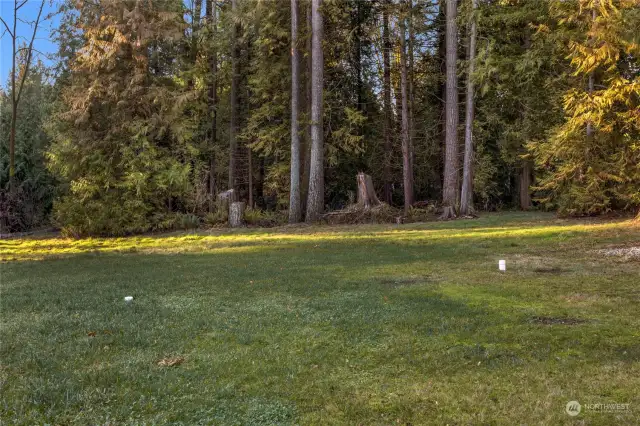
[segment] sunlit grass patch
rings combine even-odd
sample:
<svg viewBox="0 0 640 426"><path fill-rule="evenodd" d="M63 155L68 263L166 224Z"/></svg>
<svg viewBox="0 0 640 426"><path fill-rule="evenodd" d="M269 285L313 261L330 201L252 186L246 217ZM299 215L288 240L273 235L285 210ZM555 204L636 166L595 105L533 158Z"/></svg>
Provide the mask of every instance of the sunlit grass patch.
<svg viewBox="0 0 640 426"><path fill-rule="evenodd" d="M51 257L61 257L83 253L171 253L217 251L241 247L257 250L273 247L287 248L297 244L314 245L351 241L362 243L420 244L458 240L463 244L480 244L501 239L509 239L515 248L519 239L533 244L548 240L560 242L569 241L583 245L594 241L593 236L623 234L639 229L637 224L631 221L599 223L566 222L562 224L534 222L530 227L513 227L515 219L505 215L504 223L497 223L493 217L470 222L476 227L470 227L468 222L415 224L399 226L383 225L364 226L355 228L342 226L335 230L329 227L308 227L297 229L284 228L276 230L250 231L246 233L230 232L175 234L113 238L95 238L71 239L58 237L14 239L0 241L0 260L8 261L45 259ZM574 241L578 238L590 234L590 241Z"/></svg>

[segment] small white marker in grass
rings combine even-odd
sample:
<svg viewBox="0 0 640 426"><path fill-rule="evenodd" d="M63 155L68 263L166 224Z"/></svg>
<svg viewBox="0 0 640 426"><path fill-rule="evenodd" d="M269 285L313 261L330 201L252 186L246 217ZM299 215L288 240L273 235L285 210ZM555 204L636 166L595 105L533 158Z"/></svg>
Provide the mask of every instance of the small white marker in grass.
<svg viewBox="0 0 640 426"><path fill-rule="evenodd" d="M502 271L506 271L506 261L504 260L499 260L499 270Z"/></svg>
<svg viewBox="0 0 640 426"><path fill-rule="evenodd" d="M131 296L125 296L124 299L126 303L131 303L133 299L133 297Z"/></svg>

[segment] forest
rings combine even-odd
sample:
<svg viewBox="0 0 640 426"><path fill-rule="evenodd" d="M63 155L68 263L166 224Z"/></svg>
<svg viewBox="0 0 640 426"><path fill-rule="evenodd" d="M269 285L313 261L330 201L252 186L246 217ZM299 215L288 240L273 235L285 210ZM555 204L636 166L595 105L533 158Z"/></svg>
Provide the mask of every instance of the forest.
<svg viewBox="0 0 640 426"><path fill-rule="evenodd" d="M53 225L68 236L121 235L226 224L228 217L223 198L245 203L244 221L262 226L326 220L329 214L365 207L371 214L358 216L363 220L416 220L428 214L441 219L471 218L480 212L513 209L555 211L564 216L588 216L619 212L640 215L640 13L639 0L78 0L57 1L54 13L44 14L45 0L38 0L38 16L22 17L24 1L4 4L1 36L10 38L13 52L2 50L3 61L13 60L9 76L0 93L0 221L4 232L21 232ZM57 44L57 53L45 61L33 41L53 14L57 18L48 36ZM15 22L29 20L29 32L17 33ZM368 194L377 206L361 205ZM358 175L367 191L358 190Z"/></svg>

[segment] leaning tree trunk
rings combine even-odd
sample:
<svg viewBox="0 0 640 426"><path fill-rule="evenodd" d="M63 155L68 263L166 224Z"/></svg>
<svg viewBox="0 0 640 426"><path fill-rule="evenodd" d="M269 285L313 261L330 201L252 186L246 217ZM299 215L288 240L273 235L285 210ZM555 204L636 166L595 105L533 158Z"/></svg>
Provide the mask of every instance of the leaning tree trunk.
<svg viewBox="0 0 640 426"><path fill-rule="evenodd" d="M311 123L311 136L312 142L309 187L306 216L306 222L313 222L319 219L323 211L324 203L324 170L323 153L324 149L323 138L323 53L322 49L323 35L323 20L320 11L322 0L312 0L312 80Z"/></svg>
<svg viewBox="0 0 640 426"><path fill-rule="evenodd" d="M230 204L229 211L229 225L232 227L240 227L244 225L244 219L243 219L246 203L244 202L234 202Z"/></svg>
<svg viewBox="0 0 640 426"><path fill-rule="evenodd" d="M357 204L366 210L370 209L372 207L379 205L380 201L377 196L375 192L371 176L360 172L357 176L358 191L358 195Z"/></svg>
<svg viewBox="0 0 640 426"><path fill-rule="evenodd" d="M408 95L407 80L407 60L405 36L406 38L404 7L403 7L399 16L400 38L401 86L401 123L402 143L403 165L404 206L405 213L409 210L413 203L413 171L411 157L409 125Z"/></svg>
<svg viewBox="0 0 640 426"><path fill-rule="evenodd" d="M297 35L298 31L298 0L291 0L291 160L290 183L289 223L295 223L300 222L301 218L300 191L300 141L298 117L299 107L299 94L300 90L299 79L299 60L298 39Z"/></svg>
<svg viewBox="0 0 640 426"><path fill-rule="evenodd" d="M465 145L463 169L463 177L461 197L460 215L470 215L474 214L473 199L473 139L474 103L474 88L473 77L475 62L476 38L477 33L476 20L475 16L472 16L469 37L467 85L465 121ZM478 0L472 0L473 10L477 9Z"/></svg>
<svg viewBox="0 0 640 426"><path fill-rule="evenodd" d="M457 75L456 67L457 59L457 28L456 24L457 6L457 0L446 0L446 71L445 138L445 160L443 190L443 203L444 209L441 219L449 219L457 217L455 212L457 193L458 169L458 150L457 129L459 121Z"/></svg>

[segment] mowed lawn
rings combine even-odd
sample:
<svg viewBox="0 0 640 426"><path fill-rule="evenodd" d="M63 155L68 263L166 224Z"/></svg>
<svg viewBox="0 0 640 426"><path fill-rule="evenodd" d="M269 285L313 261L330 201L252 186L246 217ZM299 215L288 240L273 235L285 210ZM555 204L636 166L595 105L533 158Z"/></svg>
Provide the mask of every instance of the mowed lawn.
<svg viewBox="0 0 640 426"><path fill-rule="evenodd" d="M476 220L400 225L365 225L354 227L287 227L275 230L174 234L113 239L26 238L0 241L1 279L0 423L73 425L168 424L200 425L333 424L389 425L394 424L639 424L640 418L640 262L637 257L606 256L599 249L640 246L640 227L631 221L563 220L541 213L487 214ZM629 409L613 413L595 412L587 404L629 403ZM564 411L570 400L580 401L582 412L573 418ZM507 272L498 271L498 259L507 261ZM129 294L135 298L129 306L122 299Z"/></svg>

